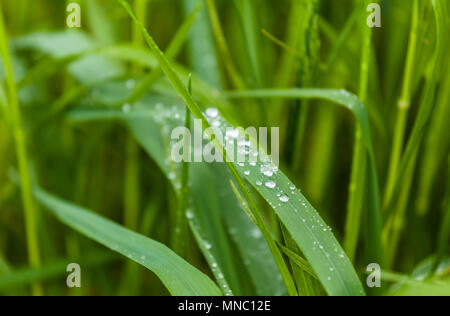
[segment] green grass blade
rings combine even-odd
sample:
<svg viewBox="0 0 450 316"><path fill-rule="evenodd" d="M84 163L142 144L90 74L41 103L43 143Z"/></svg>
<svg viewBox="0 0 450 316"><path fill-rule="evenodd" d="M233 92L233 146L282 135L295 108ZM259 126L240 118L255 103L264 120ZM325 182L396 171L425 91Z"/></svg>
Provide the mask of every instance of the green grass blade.
<svg viewBox="0 0 450 316"><path fill-rule="evenodd" d="M411 97L412 91L411 80L413 73L416 54L418 36L419 18L419 0L414 0L414 8L412 14L412 23L410 35L408 52L401 97L397 104L398 108L398 113L392 150L388 176L384 197L385 201L389 201L393 190L404 143L406 125L407 123L408 113L411 103Z"/></svg>
<svg viewBox="0 0 450 316"><path fill-rule="evenodd" d="M314 271L306 260L288 248L278 243L278 245L284 254L288 257L299 267L304 271L306 272L312 277L317 280L317 276L316 276Z"/></svg>
<svg viewBox="0 0 450 316"><path fill-rule="evenodd" d="M208 14L206 7L202 6L199 16L192 27L189 38L189 49L192 68L196 73L199 76L204 80L208 82L213 86L217 87L221 87L221 81L215 48L213 39L211 26L208 18ZM192 13L191 12L196 10L196 6L204 1L183 0L184 9L187 16Z"/></svg>
<svg viewBox="0 0 450 316"><path fill-rule="evenodd" d="M446 15L446 1L437 0L432 2L436 21L436 46L430 66L430 70L424 90L417 118L416 120L399 168L393 192L392 197L387 203L387 209L390 217L384 231L384 235L387 243L389 243L389 253L388 258L390 264L394 264L397 255L396 251L398 246L405 222L408 203L414 177L414 170L418 160L420 147L426 133L435 104L434 103L436 91L439 81L439 74L441 65L445 57L445 52L448 45L448 38L445 31L448 27L449 23L449 19Z"/></svg>
<svg viewBox="0 0 450 316"><path fill-rule="evenodd" d="M248 263L246 274L250 274L251 280L255 285L258 295L285 295L285 288L280 279L274 262L259 230L250 222L239 208L239 204L227 182L231 177L224 164L216 164L203 166L197 163L190 167L190 177L191 213L200 219L198 230L203 239L213 246L209 251L217 262L224 275L234 290L235 287L228 275L235 272L229 270L224 262L236 256L224 245L222 227L219 223L224 222L229 234L235 243L242 260ZM183 124L184 107L178 99L146 97L138 104L134 105L133 109L126 113L120 110L108 110L104 109L94 110L75 109L69 113L68 118L74 122L84 122L94 120L124 119L141 145L158 164L177 191L179 187L176 175L180 173L179 168L170 168L166 162L170 157L170 149L164 140L171 136L162 134L164 127L174 128ZM246 247L250 247L253 251L249 252ZM261 263L261 257L267 258ZM215 217L218 212L221 218ZM174 108L174 104L178 104L178 108ZM180 119L174 120L174 116ZM205 254L207 260L209 255ZM241 274L240 279L244 279Z"/></svg>
<svg viewBox="0 0 450 316"><path fill-rule="evenodd" d="M180 95L187 105L195 117L201 120L204 127L207 128L211 126L207 119L203 114L191 95L183 85L180 78L173 69L165 56L156 44L153 39L142 25L140 21L137 20L128 4L122 0L118 0L119 2L126 10L132 18L140 27L150 49L159 61L161 68L164 72L175 89ZM224 158L226 158L226 153L223 147L217 139L214 139L213 142L216 149L223 154ZM226 163L233 175L239 183L240 179L235 166L230 163ZM282 275L287 283L288 283L289 278L285 271ZM278 265L283 269L284 261L276 260ZM272 246L270 250L276 250ZM229 159L223 159L226 161Z"/></svg>
<svg viewBox="0 0 450 316"><path fill-rule="evenodd" d="M438 242L438 246L436 260L434 266L433 273L437 269L442 261L445 257L449 248L450 236L450 156L448 156L448 171L447 180L446 199L444 207L443 218L440 230Z"/></svg>
<svg viewBox="0 0 450 316"><path fill-rule="evenodd" d="M362 295L362 287L350 263L331 232L323 230L320 225L327 227L314 210L300 194L295 191L290 195L291 201L286 206L278 207L280 203L277 191L268 189L257 184L261 180L258 167L237 167L242 174L249 168L253 171L247 179L262 195L270 204L277 206L276 210L302 250L330 295ZM320 98L324 96L330 100L338 102L353 109L362 122L368 122L363 106L356 97L341 91L334 91L312 90L302 96L308 96L312 98ZM118 118L127 116L134 117L155 117L150 108L146 110L135 109L136 113L130 111L127 115L116 109L114 114L104 110L96 111L86 111L75 110L69 117L79 120ZM278 173L274 180L283 192L291 192L292 183L282 174ZM156 149L159 143L151 142L148 136L153 133L149 131L142 134L141 140L148 143L144 147ZM163 148L160 152L163 166L165 159L165 153ZM275 97L284 97L287 93L282 91ZM370 134L366 133L368 144L370 144ZM167 114L167 117L174 117L174 114ZM298 93L293 92L294 96L298 98Z"/></svg>
<svg viewBox="0 0 450 316"><path fill-rule="evenodd" d="M104 45L110 44L115 41L115 37L114 22L108 18L105 11L102 7L98 2L98 0L86 0L88 1L83 1L83 5L86 5L87 18L89 28L98 42Z"/></svg>
<svg viewBox="0 0 450 316"><path fill-rule="evenodd" d="M0 275L2 275L10 272L10 270L9 266L5 260L2 254L0 254Z"/></svg>
<svg viewBox="0 0 450 316"><path fill-rule="evenodd" d="M110 249L123 255L154 272L162 281L172 295L179 296L200 296L221 295L221 291L217 287L208 277L185 261L164 245L141 235L133 232L107 219L101 217L89 211L53 196L41 190L35 190L36 199L42 204L62 222L87 237L92 239Z"/></svg>
<svg viewBox="0 0 450 316"><path fill-rule="evenodd" d="M239 15L245 45L247 54L248 55L247 60L250 70L252 81L252 86L259 88L263 88L264 83L260 52L259 34L260 34L256 24L255 8L256 2L252 0L242 1L234 0L234 4Z"/></svg>
<svg viewBox="0 0 450 316"><path fill-rule="evenodd" d="M351 264L333 235L329 230L324 231L320 226L327 227L317 213L305 200L299 193L295 192L291 202L275 210L315 270L325 289L332 295L362 295L364 291L358 278ZM164 55L143 26L135 17L126 2L118 0L141 28L148 45L159 62L161 67L174 87L186 103L195 117L201 119L206 128L211 125L203 115L197 104L184 86ZM247 179L262 195L270 203L274 205L279 203L277 192L266 187L261 187L257 185L259 178L255 175ZM282 173L278 173L275 181L280 185L279 189L289 192L291 183ZM361 105L354 110L358 115L366 112L361 112L364 108L361 103L356 103L355 98L350 96L344 98L345 94L340 94L337 99L353 100L352 105ZM240 178L235 176L236 172L244 173L243 167L227 164L238 182ZM223 148L217 139L213 144L220 152L224 153ZM370 141L370 134L367 129L367 135ZM299 210L306 210L300 214ZM314 241L319 248L315 248ZM366 128L368 129L368 122Z"/></svg>
<svg viewBox="0 0 450 316"><path fill-rule="evenodd" d="M41 259L38 240L37 217L37 213L34 200L32 195L31 180L29 166L27 143L22 121L22 116L14 77L6 30L3 15L3 9L0 2L0 38L1 54L6 74L6 80L8 91L8 107L10 108L13 133L15 142L17 159L20 174L22 199L25 216L25 226L28 254L30 265L34 268L39 268ZM43 291L40 285L36 283L33 286L33 293L36 295L42 295Z"/></svg>
<svg viewBox="0 0 450 316"><path fill-rule="evenodd" d="M363 105L356 96L352 95L345 91L320 89L292 89L290 90L266 90L243 92L230 93L227 95L234 98L238 97L253 98L251 97L262 98L278 98L282 97L287 98L320 99L330 101L346 107L354 113L358 120L362 133L362 138L369 161L368 167L368 186L369 190L367 198L368 200L368 209L365 215L367 219L365 225L369 239L367 247L372 250L370 256L367 260L371 262L383 262L383 257L381 245L381 217L380 212L378 184L370 131L367 114Z"/></svg>
<svg viewBox="0 0 450 316"><path fill-rule="evenodd" d="M213 32L217 43L218 49L220 53L227 71L236 89L245 89L245 84L234 63L229 50L220 22L215 3L215 0L206 0L209 15Z"/></svg>
<svg viewBox="0 0 450 316"><path fill-rule="evenodd" d="M431 69L428 75L427 82L425 88L418 115L409 139L407 146L400 163L392 196L398 196L400 191L403 187L402 182L407 173L409 166L415 163L417 157L417 153L424 137L434 106L433 102L435 95L435 90L438 82L440 67L445 57L446 49L448 45L448 38L446 33L449 23L445 8L446 8L445 0L437 0L432 2L435 14L437 39L434 55L431 61ZM387 203L387 209L392 211L392 198Z"/></svg>

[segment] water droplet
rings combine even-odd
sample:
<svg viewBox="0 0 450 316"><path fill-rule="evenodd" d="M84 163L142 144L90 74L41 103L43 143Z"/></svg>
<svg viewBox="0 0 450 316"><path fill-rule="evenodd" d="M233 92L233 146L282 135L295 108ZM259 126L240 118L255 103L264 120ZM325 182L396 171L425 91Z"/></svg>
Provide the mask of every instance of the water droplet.
<svg viewBox="0 0 450 316"><path fill-rule="evenodd" d="M290 190L294 191L296 188L294 185L291 185L290 188Z"/></svg>
<svg viewBox="0 0 450 316"><path fill-rule="evenodd" d="M289 201L289 197L285 195L283 195L280 197L280 201L284 203L288 202Z"/></svg>
<svg viewBox="0 0 450 316"><path fill-rule="evenodd" d="M262 184L262 182L258 180L257 182L256 180L256 184L257 186L261 186Z"/></svg>
<svg viewBox="0 0 450 316"><path fill-rule="evenodd" d="M264 175L268 177L272 177L273 176L273 172L269 170L267 171L266 172L265 170Z"/></svg>
<svg viewBox="0 0 450 316"><path fill-rule="evenodd" d="M260 238L262 237L262 233L258 228L254 228L251 233L251 235L255 238Z"/></svg>
<svg viewBox="0 0 450 316"><path fill-rule="evenodd" d="M131 109L131 105L127 103L128 104L124 104L122 107L122 111L125 113L129 113Z"/></svg>
<svg viewBox="0 0 450 316"><path fill-rule="evenodd" d="M250 171L246 171L243 173L247 176L251 175L250 174Z"/></svg>
<svg viewBox="0 0 450 316"><path fill-rule="evenodd" d="M206 114L208 117L215 118L217 117L219 113L217 109L215 108L209 108L206 110Z"/></svg>
<svg viewBox="0 0 450 316"><path fill-rule="evenodd" d="M276 187L276 185L273 181L269 181L265 183L265 186L268 188L272 189Z"/></svg>
<svg viewBox="0 0 450 316"><path fill-rule="evenodd" d="M204 243L206 249L209 250L213 247L212 246L209 242L205 241L205 245Z"/></svg>
<svg viewBox="0 0 450 316"><path fill-rule="evenodd" d="M224 279L224 275L221 273L218 274L218 279L222 279L220 280Z"/></svg>
<svg viewBox="0 0 450 316"><path fill-rule="evenodd" d="M262 165L260 170L264 175L268 177L272 177L273 175L277 170L277 168L269 164L265 164L267 165Z"/></svg>
<svg viewBox="0 0 450 316"><path fill-rule="evenodd" d="M187 210L186 215L188 219L193 219L194 218L194 214L191 210Z"/></svg>

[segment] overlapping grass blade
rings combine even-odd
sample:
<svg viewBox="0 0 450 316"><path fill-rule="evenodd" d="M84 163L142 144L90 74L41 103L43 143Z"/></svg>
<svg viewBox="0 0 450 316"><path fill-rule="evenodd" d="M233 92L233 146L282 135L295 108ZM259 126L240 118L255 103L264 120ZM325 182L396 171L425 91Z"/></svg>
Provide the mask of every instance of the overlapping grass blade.
<svg viewBox="0 0 450 316"><path fill-rule="evenodd" d="M211 279L185 261L164 245L153 240L131 231L107 219L101 217L87 210L51 195L43 190L35 189L35 195L39 202L55 215L61 222L110 249L123 255L154 272L162 281L172 295L181 296L200 296L221 295L221 292Z"/></svg>
<svg viewBox="0 0 450 316"><path fill-rule="evenodd" d="M233 277L229 278L231 268L237 268L233 261L239 257L247 263L244 275L249 275L258 295L282 295L286 293L269 250L257 228L246 217L227 182L231 177L225 166L219 163L209 165L196 163L189 166L190 188L189 223L192 228L206 259L214 258L210 265L211 269L216 271L216 278L221 272L230 284L233 292L238 293L233 282ZM182 126L185 113L184 106L178 98L160 96L156 97L149 96L136 103L130 111L126 113L119 109L75 109L68 113L68 118L73 122L79 122L114 120L124 120L140 144L159 166L176 191L180 188L181 171L178 165L170 163L170 135L166 132L172 128ZM230 235L238 250L239 256L230 248L226 235ZM211 247L204 247L206 241ZM260 258L266 258L263 263ZM241 275L241 279L246 278Z"/></svg>
<svg viewBox="0 0 450 316"><path fill-rule="evenodd" d="M345 107L354 113L358 121L358 125L362 132L362 140L365 147L369 162L367 169L368 174L367 183L368 188L367 201L367 210L364 215L365 220L364 225L367 241L366 247L368 251L367 262L383 262L383 255L381 241L382 220L381 220L378 181L369 123L368 116L364 106L355 95L351 94L344 90L314 89L291 89L289 90L266 90L228 93L228 96L234 98L294 98L327 100Z"/></svg>
<svg viewBox="0 0 450 316"><path fill-rule="evenodd" d="M293 192L289 203L282 205L278 196L279 190L290 193L292 184L285 175L280 172L273 179L278 186L276 190L256 185L260 178L256 172L246 178L267 201L273 205L281 204L279 208L275 207L276 212L313 267L324 287L330 295L362 295L364 291L351 263L344 253L341 247L318 214L307 202L299 192ZM118 0L140 27L150 49L158 60L161 67L170 81L187 105L195 117L201 120L205 127L209 128L210 124L169 63L150 35L133 14L128 4L122 0ZM249 166L240 167L228 162L228 166L235 177L237 172L243 175ZM224 153L224 149L216 139L213 144L220 152ZM354 111L360 115L364 107L359 107ZM262 161L270 161L269 157L261 157ZM269 167L275 169L275 166L269 163ZM377 250L380 246L374 242ZM379 222L373 222L376 227ZM358 104L352 101L351 105ZM374 182L374 188L378 187ZM367 131L367 136L371 134Z"/></svg>

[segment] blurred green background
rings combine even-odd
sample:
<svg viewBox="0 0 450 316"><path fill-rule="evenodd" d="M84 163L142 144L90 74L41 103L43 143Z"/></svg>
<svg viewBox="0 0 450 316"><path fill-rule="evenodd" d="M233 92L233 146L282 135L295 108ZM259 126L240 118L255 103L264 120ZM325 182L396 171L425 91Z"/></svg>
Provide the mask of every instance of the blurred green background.
<svg viewBox="0 0 450 316"><path fill-rule="evenodd" d="M129 2L157 43L185 78L189 72L194 75L193 94L205 108L211 99L222 105L221 112L237 126L280 127L281 169L319 212L344 247L361 279L365 283L364 239L358 229L362 222L349 216L366 208L365 181L358 177L356 122L351 113L324 101L302 101L282 99L228 100L222 92L232 90L312 88L345 89L359 96L368 111L380 190L383 221L383 249L387 260L383 267L392 272L386 275L380 294L450 294L448 250L450 223L449 131L447 126L450 116L450 62L446 52L448 36L439 39L432 1L381 0L382 28L367 28L366 2L359 0L214 0L136 0ZM22 118L20 126L24 130L31 182L59 196L173 248L177 211L181 202L177 186L152 152L156 145L139 132L171 134L163 128L140 130L132 120L88 119L77 117L77 109L93 108L122 109L127 105L156 99L168 107L177 94L158 71L141 35L124 9L114 0L65 1L61 0L1 1ZM36 201L36 242L39 249L39 261L30 262L16 151L17 143L4 62L0 72L4 83L0 96L0 293L7 295L165 295L169 294L158 278L145 268L112 252L65 226ZM245 241L234 237L228 222L220 214L220 205L235 208L246 217L229 186L228 173L219 175L193 168L208 200L191 193L191 197L203 211L200 224L214 243L213 248L236 295L287 294L280 284L263 290L265 280L250 275L245 262ZM188 231L186 260L212 277L212 273L193 234ZM265 201L255 193L258 208L264 213L276 239L284 243L282 227ZM68 289L65 284L66 265L77 261L82 267L82 289ZM81 6L81 29L68 29L66 6L74 1ZM413 136L416 146L405 165L402 161ZM442 12L446 35L449 30L449 10L445 4ZM260 257L261 266L265 266L266 258ZM167 115L164 109L157 110L162 116Z"/></svg>

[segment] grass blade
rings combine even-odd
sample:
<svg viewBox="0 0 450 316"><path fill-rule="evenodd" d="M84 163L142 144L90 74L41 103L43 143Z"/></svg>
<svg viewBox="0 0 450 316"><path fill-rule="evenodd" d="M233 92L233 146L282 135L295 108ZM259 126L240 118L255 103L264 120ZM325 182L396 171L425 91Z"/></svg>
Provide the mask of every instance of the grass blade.
<svg viewBox="0 0 450 316"><path fill-rule="evenodd" d="M6 72L6 79L8 91L8 101L11 113L11 118L14 138L21 182L21 187L22 199L25 215L26 237L27 241L28 253L30 265L34 268L40 267L40 256L37 227L37 214L32 194L30 173L28 167L29 160L28 159L26 138L22 123L22 116L17 93L12 66L4 20L3 15L3 9L0 2L0 42L2 59ZM32 286L33 294L38 295L42 295L43 291L40 285L37 283Z"/></svg>
<svg viewBox="0 0 450 316"><path fill-rule="evenodd" d="M164 245L141 235L133 232L111 221L101 217L89 211L63 200L57 198L39 189L35 193L36 198L45 206L63 223L110 249L123 255L154 272L162 281L172 295L179 296L200 296L221 295L221 291L217 287L208 277L185 261Z"/></svg>

